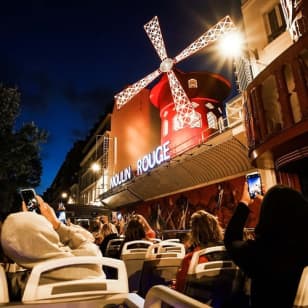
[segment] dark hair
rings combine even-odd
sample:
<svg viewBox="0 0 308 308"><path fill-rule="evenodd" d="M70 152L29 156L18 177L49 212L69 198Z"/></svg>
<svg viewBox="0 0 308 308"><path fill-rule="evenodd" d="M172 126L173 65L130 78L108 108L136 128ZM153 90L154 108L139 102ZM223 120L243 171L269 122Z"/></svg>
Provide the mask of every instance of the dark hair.
<svg viewBox="0 0 308 308"><path fill-rule="evenodd" d="M280 240L294 242L294 238L298 238L303 235L305 237L307 236L308 228L307 229L308 213L308 202L300 192L285 185L275 185L267 191L262 201L258 225L256 226L255 233L258 238L262 237L272 241L274 238L276 242Z"/></svg>
<svg viewBox="0 0 308 308"><path fill-rule="evenodd" d="M128 222L127 227L125 233L125 242L137 240L141 240L146 238L145 230L144 230L143 226L138 219L132 219Z"/></svg>
<svg viewBox="0 0 308 308"><path fill-rule="evenodd" d="M101 221L100 221L97 219L92 219L91 221L90 219L89 231L92 232L100 232L102 225Z"/></svg>

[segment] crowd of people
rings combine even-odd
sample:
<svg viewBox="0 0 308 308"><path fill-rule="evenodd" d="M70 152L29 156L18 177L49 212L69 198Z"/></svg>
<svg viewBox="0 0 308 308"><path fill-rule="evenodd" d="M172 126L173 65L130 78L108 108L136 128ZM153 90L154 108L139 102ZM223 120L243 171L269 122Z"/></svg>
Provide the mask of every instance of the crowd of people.
<svg viewBox="0 0 308 308"><path fill-rule="evenodd" d="M249 194L246 182L242 191L241 197L234 214L226 228L222 229L217 217L203 210L199 210L191 215L191 231L185 238L186 255L183 259L176 277L175 286L176 290L183 292L187 272L193 253L201 249L213 246L224 245L231 258L249 278L251 282L249 307L287 307L292 307L303 268L308 265L308 246L306 245L308 213L308 202L300 192L283 185L275 185L266 192L264 196L258 195L252 200ZM141 240L155 241L156 233L143 216L139 214L132 215L127 223L116 226L110 221L108 215L99 217L90 223L88 230L75 224L65 224L58 219L54 211L41 197L37 196L39 207L41 214L27 211L25 204L21 203L20 208L3 219L1 223L1 246L4 257L25 269L31 269L38 263L49 259L76 256L105 256L108 241L119 237L123 237L122 246L126 241ZM44 279L61 279L65 280L102 275L103 269L93 266L78 266L78 268L60 269L50 272ZM253 205L257 201L260 205L260 212L254 238L245 238L244 228L250 209ZM204 255L198 262L208 262Z"/></svg>

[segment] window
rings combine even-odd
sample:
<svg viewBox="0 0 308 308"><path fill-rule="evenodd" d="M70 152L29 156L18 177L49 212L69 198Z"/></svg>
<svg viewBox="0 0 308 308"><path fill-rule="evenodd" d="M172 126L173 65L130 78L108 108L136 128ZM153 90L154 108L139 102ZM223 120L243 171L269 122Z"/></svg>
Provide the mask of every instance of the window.
<svg viewBox="0 0 308 308"><path fill-rule="evenodd" d="M207 113L208 128L218 129L218 126L217 119L214 113L210 111L210 112Z"/></svg>
<svg viewBox="0 0 308 308"><path fill-rule="evenodd" d="M192 78L193 79L189 79L188 82L188 88L198 88L198 84L197 80Z"/></svg>
<svg viewBox="0 0 308 308"><path fill-rule="evenodd" d="M268 38L269 42L273 41L278 36L285 31L286 27L285 18L284 20L282 9L280 3L278 3L274 8L265 15L265 21Z"/></svg>
<svg viewBox="0 0 308 308"><path fill-rule="evenodd" d="M162 132L163 130L163 135L165 138L168 134L168 120L163 120L163 127Z"/></svg>
<svg viewBox="0 0 308 308"><path fill-rule="evenodd" d="M175 131L177 131L183 128L183 124L181 120L180 122L178 115L176 114L173 118L172 120L173 124L172 124L174 132Z"/></svg>

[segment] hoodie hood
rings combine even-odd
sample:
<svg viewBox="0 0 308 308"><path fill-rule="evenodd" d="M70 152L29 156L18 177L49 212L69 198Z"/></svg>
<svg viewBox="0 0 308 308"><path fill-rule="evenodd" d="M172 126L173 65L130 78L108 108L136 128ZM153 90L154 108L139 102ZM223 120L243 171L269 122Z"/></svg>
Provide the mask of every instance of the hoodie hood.
<svg viewBox="0 0 308 308"><path fill-rule="evenodd" d="M60 241L58 233L53 228L51 224L44 216L31 212L19 212L10 215L6 218L3 224L1 234L1 243L4 253L18 264L19 264L27 268L32 268L35 263L51 258L65 256L65 252L69 251L71 248L62 245Z"/></svg>

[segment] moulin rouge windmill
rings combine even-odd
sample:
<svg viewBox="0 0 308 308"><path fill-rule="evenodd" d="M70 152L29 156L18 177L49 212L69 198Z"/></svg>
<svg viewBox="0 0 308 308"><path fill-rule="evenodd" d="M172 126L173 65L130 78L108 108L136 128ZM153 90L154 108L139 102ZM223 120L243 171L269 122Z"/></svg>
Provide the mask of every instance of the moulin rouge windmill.
<svg viewBox="0 0 308 308"><path fill-rule="evenodd" d="M188 126L192 126L198 117L194 109L194 104L190 101L181 84L177 78L173 70L174 65L199 51L211 43L215 41L228 32L235 31L235 26L230 17L227 15L187 47L174 58L168 58L157 15L148 22L144 26L144 28L161 61L161 63L158 69L126 88L122 91L115 95L115 100L118 110L127 103L144 88L160 75L166 72L169 82L170 88L179 122L181 123L181 127Z"/></svg>

